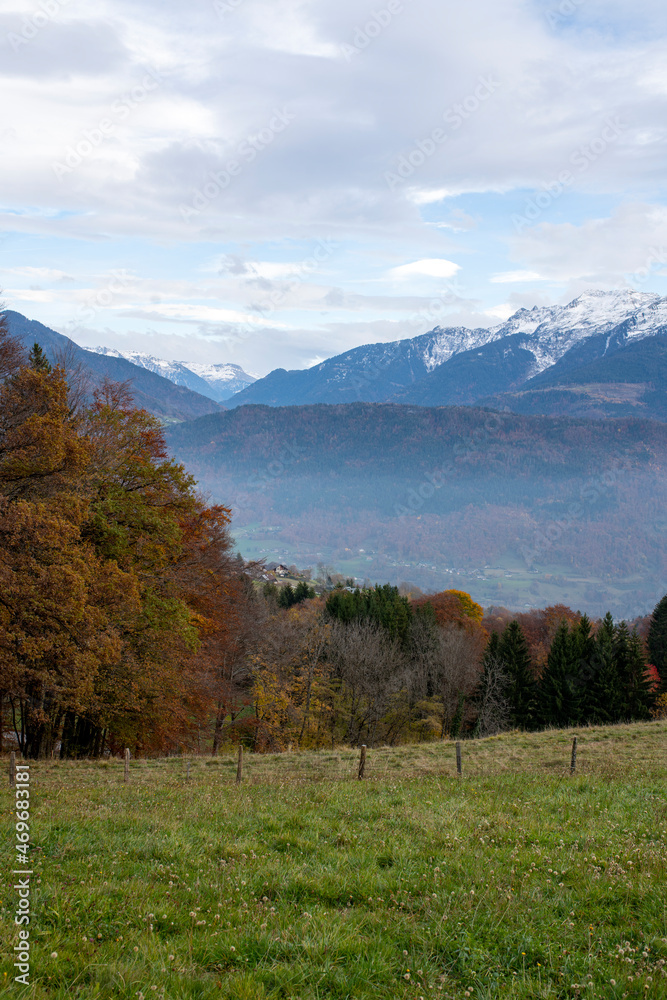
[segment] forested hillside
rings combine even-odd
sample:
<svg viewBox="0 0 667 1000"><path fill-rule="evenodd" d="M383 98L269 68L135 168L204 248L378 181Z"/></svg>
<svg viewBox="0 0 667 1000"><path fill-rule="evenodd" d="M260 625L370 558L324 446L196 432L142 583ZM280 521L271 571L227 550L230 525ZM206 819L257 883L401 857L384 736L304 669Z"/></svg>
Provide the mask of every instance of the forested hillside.
<svg viewBox="0 0 667 1000"><path fill-rule="evenodd" d="M667 422L667 336L663 334L633 343L609 355L568 368L559 364L525 383L519 392L506 392L483 399L483 405L527 414L536 413L597 418L636 417L648 416Z"/></svg>
<svg viewBox="0 0 667 1000"><path fill-rule="evenodd" d="M608 616L597 624L563 604L526 616L495 607L487 614L469 594L453 588L420 598L387 584L360 588L326 579L319 597L303 578L295 589L231 553L230 507L208 503L183 466L167 456L162 429L155 417L133 406L125 386L106 384L88 398L76 369L51 364L38 343L27 353L0 323L0 750L6 741L25 757L95 757L130 746L135 756L196 749L213 752L240 740L256 750L402 742L574 722L644 719L664 711L667 630L665 597L636 632ZM377 448L377 464L388 491L392 470L412 467L436 494L450 481L463 492L474 487L478 458L472 411L405 411L396 407L314 407L303 412L277 411L284 421L271 437L261 407L237 411L246 443L228 446L229 461L242 470L255 468L260 453L266 477L288 472L290 460L310 483L310 500L326 515L355 485L338 474L364 468L364 449ZM530 420L478 413L489 439L485 450L499 491L553 465L552 489L586 473L611 490L609 457L645 478L663 446L664 429L617 424L613 448L598 426L561 426L559 451L552 427L533 428L546 454L535 456L529 447ZM315 495L317 482L336 487L321 503ZM378 441L394 427L398 432L383 453ZM410 500L393 518L409 518ZM368 484L365 503L378 500ZM470 470L456 469L468 457Z"/></svg>
<svg viewBox="0 0 667 1000"><path fill-rule="evenodd" d="M305 564L326 560L373 579L410 580L438 590L449 581L453 568L484 602L518 603L504 573L522 574L529 603L558 599L578 600L603 614L611 595L611 610L625 615L657 597L663 581L667 533L665 467L667 456L667 428L660 423L625 418L611 421L523 416L468 408L427 408L382 404L355 404L276 408L252 405L170 429L167 440L172 453L188 467L212 496L233 506L237 536L255 541L255 549Z"/></svg>

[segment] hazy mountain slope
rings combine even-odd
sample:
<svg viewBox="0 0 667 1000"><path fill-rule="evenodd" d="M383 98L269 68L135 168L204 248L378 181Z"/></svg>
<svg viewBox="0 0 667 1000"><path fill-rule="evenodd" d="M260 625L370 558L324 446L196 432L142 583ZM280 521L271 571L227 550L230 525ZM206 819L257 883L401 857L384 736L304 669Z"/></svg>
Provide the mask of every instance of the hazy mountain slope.
<svg viewBox="0 0 667 1000"><path fill-rule="evenodd" d="M97 347L91 351L110 357L124 358L136 365L170 380L175 384L184 386L200 394L221 402L238 392L255 381L256 377L244 372L240 366L228 363L208 364L172 361L166 361L143 352L129 351L121 351L105 347Z"/></svg>
<svg viewBox="0 0 667 1000"><path fill-rule="evenodd" d="M463 586L484 603L551 602L559 599L605 611L605 603L621 616L660 595L667 552L667 426L651 420L599 421L499 413L466 407L436 408L364 403L291 407L247 406L170 428L168 442L171 452L189 468L215 499L233 506L235 531L244 552L309 565L324 560L358 576L392 580L409 579L424 587ZM505 575L522 579L517 592Z"/></svg>
<svg viewBox="0 0 667 1000"><path fill-rule="evenodd" d="M483 400L484 405L498 409L506 409L525 414L545 413L553 415L567 414L585 417L649 416L667 422L667 333L628 344L612 353L564 371L557 365L526 383L520 392L499 394Z"/></svg>
<svg viewBox="0 0 667 1000"><path fill-rule="evenodd" d="M105 379L118 382L128 382L136 405L144 408L166 422L187 420L211 413L220 412L219 404L183 386L176 385L169 380L135 365L123 358L101 355L85 350L63 335L14 311L6 311L10 333L21 340L30 348L35 341L40 344L52 362L66 357L68 364L81 366L88 376L92 386L101 384Z"/></svg>

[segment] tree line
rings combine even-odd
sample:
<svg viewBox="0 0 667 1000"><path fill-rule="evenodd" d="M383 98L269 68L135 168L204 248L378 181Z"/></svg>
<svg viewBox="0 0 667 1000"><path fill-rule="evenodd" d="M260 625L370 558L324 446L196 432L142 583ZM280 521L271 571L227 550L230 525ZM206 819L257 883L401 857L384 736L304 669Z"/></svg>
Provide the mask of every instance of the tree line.
<svg viewBox="0 0 667 1000"><path fill-rule="evenodd" d="M136 755L218 750L240 741L258 751L364 743L373 745L497 732L502 729L646 718L664 705L667 670L667 597L657 606L645 635L607 617L597 624L563 606L514 617L501 608L486 612L464 592L452 591L410 599L393 586L354 588L340 584L319 598L304 580L296 586L263 586L261 568L233 555L229 508L208 503L182 466L169 458L159 421L133 406L127 385L107 384L92 391L81 372L47 359L37 344L27 354L0 322L0 718L3 734L13 731L23 756L94 757L129 746Z"/></svg>

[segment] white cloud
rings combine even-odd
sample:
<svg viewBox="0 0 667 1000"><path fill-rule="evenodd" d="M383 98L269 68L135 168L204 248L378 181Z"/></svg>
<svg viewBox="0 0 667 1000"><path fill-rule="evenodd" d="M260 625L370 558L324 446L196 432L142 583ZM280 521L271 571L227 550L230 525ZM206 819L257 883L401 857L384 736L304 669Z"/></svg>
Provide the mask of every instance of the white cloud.
<svg viewBox="0 0 667 1000"><path fill-rule="evenodd" d="M490 278L491 283L496 283L500 284L509 283L513 283L532 282L545 280L539 273L531 271L521 270L498 273L494 275Z"/></svg>
<svg viewBox="0 0 667 1000"><path fill-rule="evenodd" d="M452 278L460 269L460 265L445 259L424 259L393 268L390 273L394 279L406 279L420 276L439 278Z"/></svg>
<svg viewBox="0 0 667 1000"><path fill-rule="evenodd" d="M4 273L36 280L48 282L68 282L74 280L73 276L61 270L45 267L39 267L25 266L23 267L14 267L6 269L0 269Z"/></svg>
<svg viewBox="0 0 667 1000"><path fill-rule="evenodd" d="M162 304L148 305L140 310L134 309L130 315L148 318L162 317L168 320L204 323L226 323L249 324L255 326L267 326L269 323L257 314L247 313L232 309L207 306L194 303L164 303ZM274 327L282 325L272 320L270 325Z"/></svg>
<svg viewBox="0 0 667 1000"><path fill-rule="evenodd" d="M272 316L289 314L289 330L262 351L289 367L399 328L407 311L420 309L420 295L465 268L466 287L457 314L479 323L497 313L493 285L513 285L508 301L524 295L542 301L532 282L547 281L556 298L576 292L580 286L630 283L654 246L667 246L664 215L667 144L666 8L655 0L586 0L562 26L550 27L543 4L513 0L429 0L404 4L380 31L365 32L374 10L353 0L241 0L219 17L213 2L185 5L179 0L72 0L20 45L9 42L40 6L28 0L7 0L0 15L0 79L3 119L0 153L0 254L10 272L6 284L44 284L44 290L14 289L47 322L65 318L96 288L63 289L62 284L96 286L88 272L127 268L137 276L99 317L100 328L125 336L128 309L168 339L175 319L189 326L195 356L207 327L254 316L280 291ZM529 227L515 233L510 218L520 204L548 191L566 169L574 178ZM336 258L284 291L318 240L333 237L341 245ZM572 162L597 141L610 117L625 123L617 137L581 169ZM205 188L214 193L188 217L181 211ZM213 279L207 263L216 256L232 262ZM276 114L290 115L287 128L270 132ZM67 159L72 168L56 177L53 164ZM374 294L381 274L386 294ZM97 142L103 120L112 125ZM358 44L348 60L342 47ZM403 285L388 289L387 276ZM149 71L156 87L143 85ZM390 187L387 172L400 178Z"/></svg>
<svg viewBox="0 0 667 1000"><path fill-rule="evenodd" d="M485 309L484 312L486 316L503 321L507 320L512 315L516 312L516 308L510 303L504 303Z"/></svg>
<svg viewBox="0 0 667 1000"><path fill-rule="evenodd" d="M652 269L667 259L667 207L643 204L629 204L618 209L609 217L589 219L578 225L571 223L544 223L524 231L512 241L512 256L533 267L546 279L565 283L573 282L611 287L638 284L633 279L636 272L648 267Z"/></svg>

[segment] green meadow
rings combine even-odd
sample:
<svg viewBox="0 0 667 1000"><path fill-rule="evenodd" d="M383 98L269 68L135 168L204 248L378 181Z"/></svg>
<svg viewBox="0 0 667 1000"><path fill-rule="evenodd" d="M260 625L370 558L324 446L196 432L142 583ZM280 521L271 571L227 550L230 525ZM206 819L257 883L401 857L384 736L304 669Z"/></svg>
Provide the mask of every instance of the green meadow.
<svg viewBox="0 0 667 1000"><path fill-rule="evenodd" d="M667 721L530 734L513 733L463 744L463 774L457 777L453 743L369 749L365 780L356 780L358 750L245 756L243 784L235 785L235 755L133 761L125 784L122 761L80 762L40 761L31 765L32 967L29 987L13 982L14 911L14 797L5 777L2 790L3 852L1 997L37 1000L149 1000L381 1000L528 998L667 998ZM570 745L578 735L578 771L570 775Z"/></svg>

